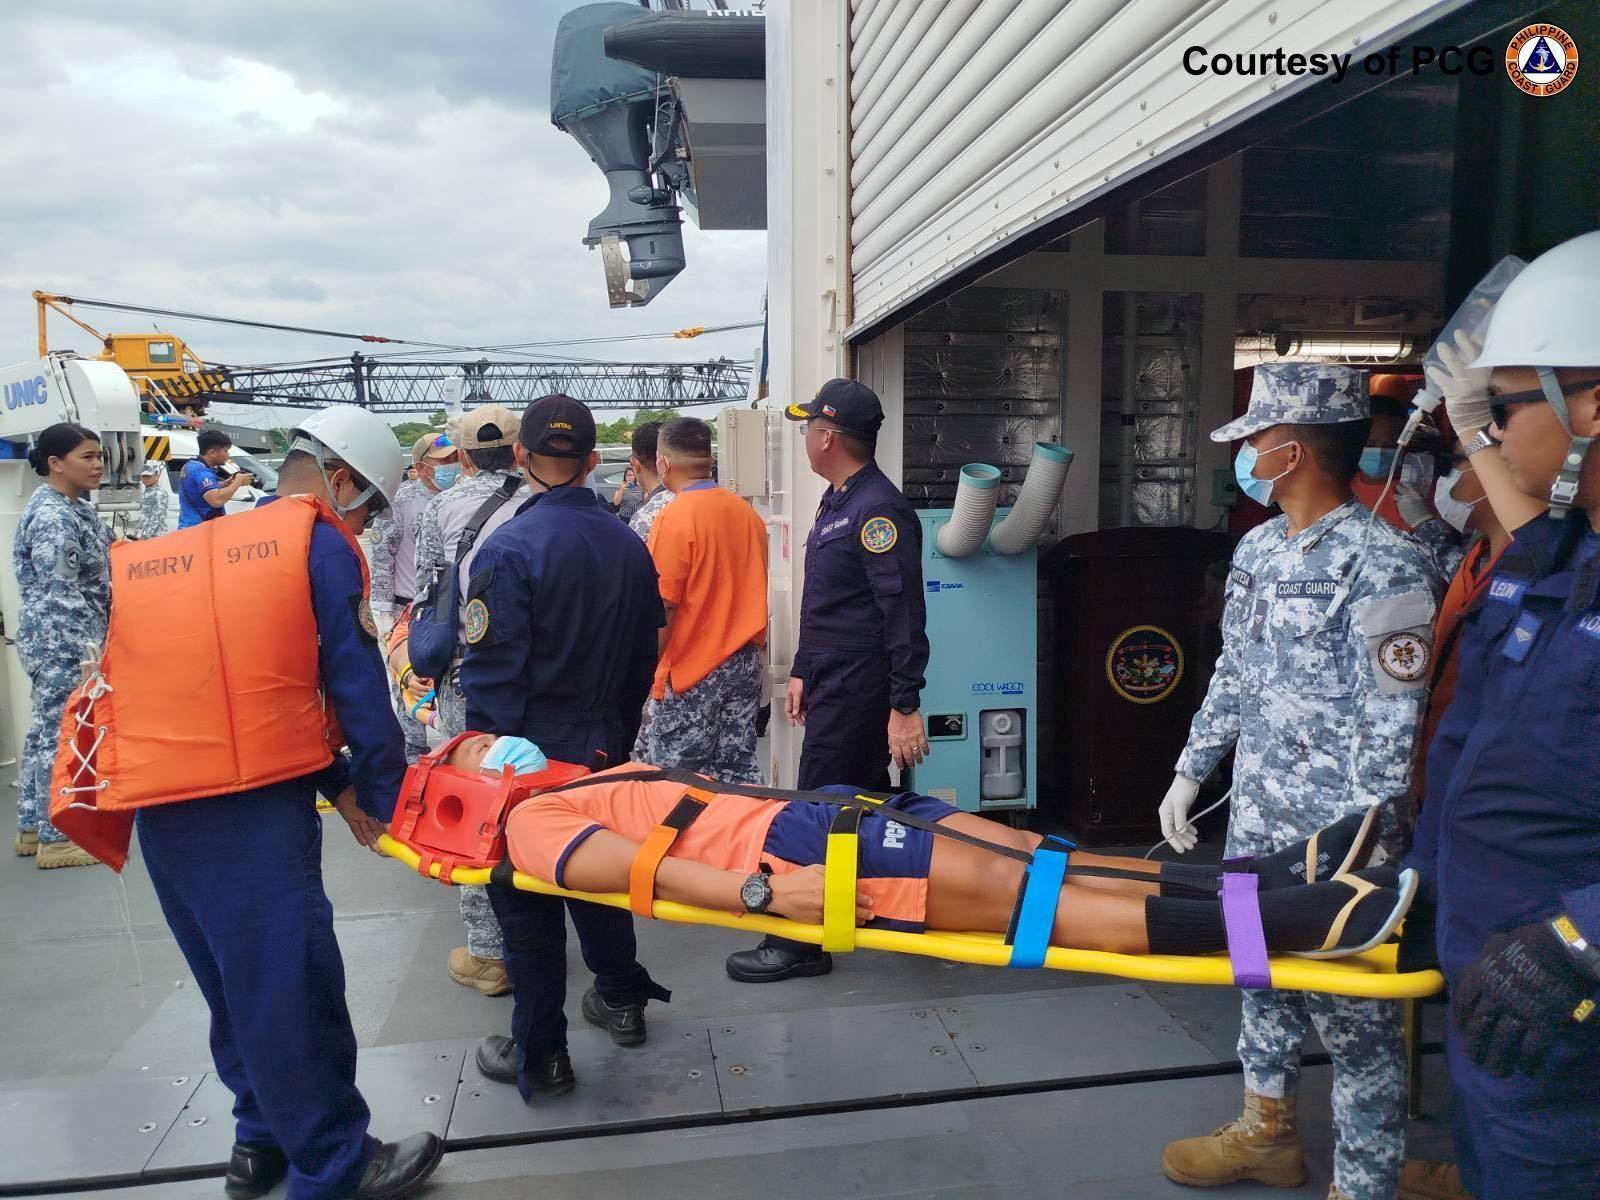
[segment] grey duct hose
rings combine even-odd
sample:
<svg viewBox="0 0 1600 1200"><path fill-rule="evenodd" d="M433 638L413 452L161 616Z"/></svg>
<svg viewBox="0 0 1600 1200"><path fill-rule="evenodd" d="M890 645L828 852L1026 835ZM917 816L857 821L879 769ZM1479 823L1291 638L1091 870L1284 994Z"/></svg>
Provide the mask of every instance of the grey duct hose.
<svg viewBox="0 0 1600 1200"><path fill-rule="evenodd" d="M1073 458L1073 451L1051 442L1036 442L1030 466L1016 502L1005 519L995 529L990 539L990 546L995 553L1004 555L1019 553L1037 544L1047 525L1051 514L1059 501L1062 487Z"/></svg>
<svg viewBox="0 0 1600 1200"><path fill-rule="evenodd" d="M964 465L960 471L957 491L950 520L938 530L935 541L939 553L947 557L962 558L976 554L988 537L998 497L999 470L994 466L979 463Z"/></svg>

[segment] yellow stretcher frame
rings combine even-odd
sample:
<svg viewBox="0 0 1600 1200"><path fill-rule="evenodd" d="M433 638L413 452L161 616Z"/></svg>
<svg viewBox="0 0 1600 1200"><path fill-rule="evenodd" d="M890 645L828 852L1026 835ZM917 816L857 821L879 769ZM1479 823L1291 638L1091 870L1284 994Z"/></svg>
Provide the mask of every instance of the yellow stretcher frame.
<svg viewBox="0 0 1600 1200"><path fill-rule="evenodd" d="M1409 1000L1433 995L1444 988L1443 976L1437 971L1395 972L1396 947L1387 945L1361 955L1335 960L1317 960L1279 955L1268 960L1274 988L1386 1000ZM1046 968L1112 976L1149 982L1234 987L1231 961L1223 954L1196 956L1130 955L1052 947L1046 953ZM932 931L920 933L862 928L854 929L854 946L833 945L842 952L856 947L999 967L1008 966L1012 948L996 933ZM651 904L654 919L755 931L819 945L824 941L824 926L803 924L775 916L717 911L658 899ZM586 893L562 888L515 870L512 885L521 890L630 909L629 896L622 893ZM381 851L419 873L421 855L385 833L378 842ZM488 885L491 873L487 868L454 868L443 882L458 885ZM428 877L441 880L441 864L431 863ZM854 915L854 887L845 910Z"/></svg>

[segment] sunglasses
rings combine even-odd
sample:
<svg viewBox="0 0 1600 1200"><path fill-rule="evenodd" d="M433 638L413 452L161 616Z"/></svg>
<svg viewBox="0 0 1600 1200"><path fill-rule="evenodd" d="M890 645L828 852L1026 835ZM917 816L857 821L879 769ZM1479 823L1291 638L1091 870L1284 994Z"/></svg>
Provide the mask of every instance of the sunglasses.
<svg viewBox="0 0 1600 1200"><path fill-rule="evenodd" d="M1491 398L1490 409L1495 424L1505 430L1510 413L1510 409L1522 405L1547 402L1547 398L1542 387L1516 392L1499 394ZM1563 385L1560 394L1565 395L1585 388L1600 386L1600 376Z"/></svg>

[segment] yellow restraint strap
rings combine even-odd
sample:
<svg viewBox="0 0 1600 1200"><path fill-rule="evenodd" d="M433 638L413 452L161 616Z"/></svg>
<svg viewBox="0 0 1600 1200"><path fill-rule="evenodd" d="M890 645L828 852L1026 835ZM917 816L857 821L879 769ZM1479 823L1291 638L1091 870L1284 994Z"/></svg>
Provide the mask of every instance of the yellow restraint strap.
<svg viewBox="0 0 1600 1200"><path fill-rule="evenodd" d="M821 944L824 951L849 952L856 948L856 905L859 851L858 829L862 813L860 808L849 807L841 809L831 825L827 838L825 866L823 934Z"/></svg>

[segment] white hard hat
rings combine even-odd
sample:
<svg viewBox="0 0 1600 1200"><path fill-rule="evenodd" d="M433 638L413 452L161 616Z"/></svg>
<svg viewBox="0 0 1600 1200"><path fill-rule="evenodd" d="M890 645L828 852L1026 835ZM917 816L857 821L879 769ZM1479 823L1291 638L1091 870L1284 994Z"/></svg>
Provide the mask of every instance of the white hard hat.
<svg viewBox="0 0 1600 1200"><path fill-rule="evenodd" d="M327 456L343 463L379 492L387 503L391 503L400 484L403 471L403 457L397 438L388 424L376 414L354 405L334 405L316 412L297 425L289 435L290 449L302 437L325 448Z"/></svg>
<svg viewBox="0 0 1600 1200"><path fill-rule="evenodd" d="M1470 365L1474 368L1513 367L1600 367L1600 230L1579 236L1557 246L1532 261L1506 289L1491 314L1482 351Z"/></svg>

